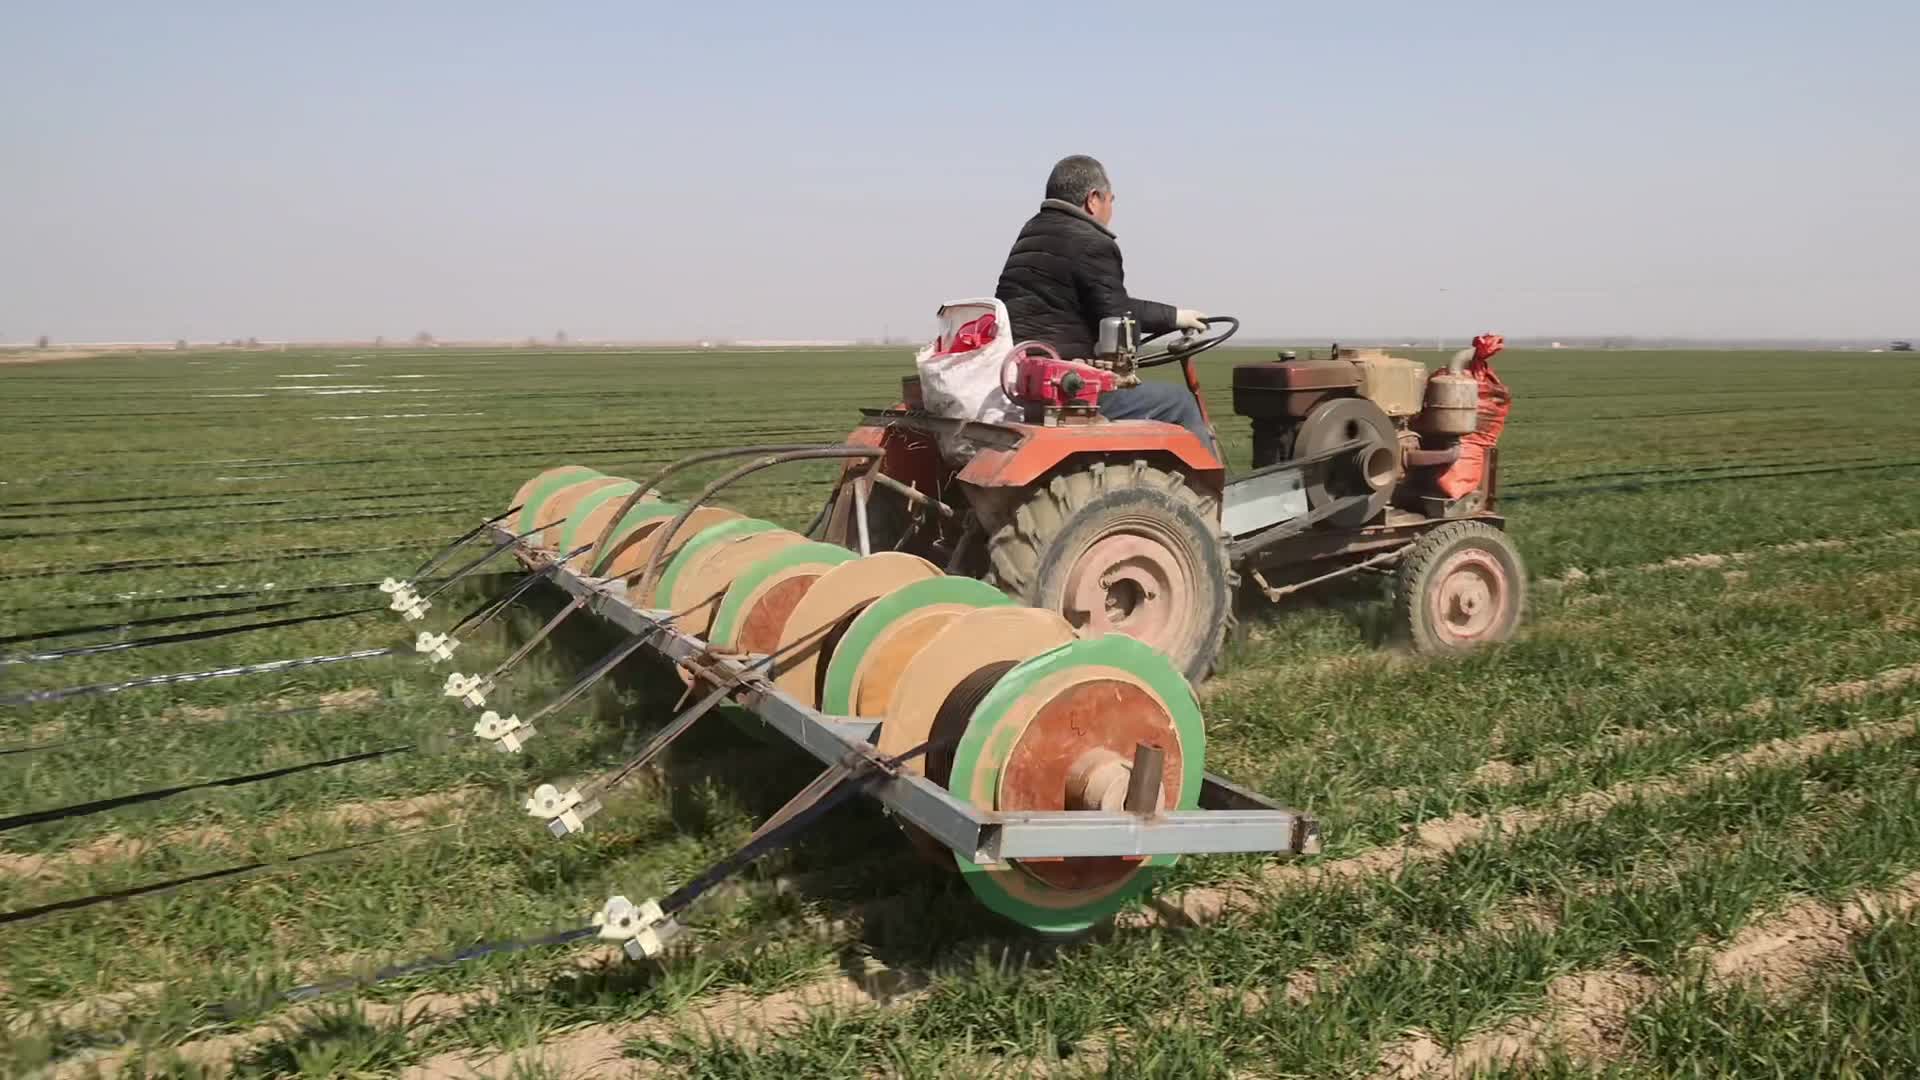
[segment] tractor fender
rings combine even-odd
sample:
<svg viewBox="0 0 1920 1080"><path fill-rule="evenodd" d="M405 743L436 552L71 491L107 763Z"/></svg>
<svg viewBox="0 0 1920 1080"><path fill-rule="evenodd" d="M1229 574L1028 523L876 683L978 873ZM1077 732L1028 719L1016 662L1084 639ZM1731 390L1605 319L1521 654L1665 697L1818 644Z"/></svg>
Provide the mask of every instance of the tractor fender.
<svg viewBox="0 0 1920 1080"><path fill-rule="evenodd" d="M1051 427L1022 424L1001 425L1022 435L1020 442L1008 448L981 447L957 475L958 480L978 488L1026 488L1073 458L1163 456L1178 467L1195 487L1218 494L1224 487L1225 468L1195 435L1181 426L1156 421L1127 420Z"/></svg>

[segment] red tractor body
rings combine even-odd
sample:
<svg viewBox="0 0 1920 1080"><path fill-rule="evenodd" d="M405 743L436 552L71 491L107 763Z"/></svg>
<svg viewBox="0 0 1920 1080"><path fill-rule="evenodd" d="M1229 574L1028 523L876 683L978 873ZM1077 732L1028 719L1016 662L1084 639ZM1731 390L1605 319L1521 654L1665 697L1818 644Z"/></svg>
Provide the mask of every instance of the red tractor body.
<svg viewBox="0 0 1920 1080"><path fill-rule="evenodd" d="M1230 480L1224 463L1183 426L1150 421L1111 421L1097 415L1100 396L1116 388L1115 372L1020 345L1006 362L1000 382L1020 421L985 421L934 415L924 408L916 378L905 379L900 404L868 412L848 442L885 451L877 467L849 465L830 508L826 538L863 550L902 550L956 573L983 578L1024 603L1059 611L1083 634L1131 633L1169 654L1195 682L1211 673L1235 619L1233 605L1244 573L1270 600L1354 571L1399 569L1398 616L1417 648L1450 652L1505 638L1518 623L1525 573L1493 507L1498 465L1486 419L1488 386L1502 388L1484 365L1503 343L1488 335L1431 376L1422 364L1372 351L1335 350L1328 358L1239 365L1234 372L1235 409L1254 422L1255 468ZM1448 482L1473 465L1472 491ZM1197 387L1189 357L1178 354L1190 387Z"/></svg>

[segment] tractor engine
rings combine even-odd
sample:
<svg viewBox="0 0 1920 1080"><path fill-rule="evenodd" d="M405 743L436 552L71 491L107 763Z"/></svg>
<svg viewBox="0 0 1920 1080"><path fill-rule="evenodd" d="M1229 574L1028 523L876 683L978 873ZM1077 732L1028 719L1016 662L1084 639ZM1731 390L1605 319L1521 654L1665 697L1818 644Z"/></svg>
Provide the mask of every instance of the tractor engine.
<svg viewBox="0 0 1920 1080"><path fill-rule="evenodd" d="M1254 469L1327 455L1342 447L1306 486L1310 502L1317 507L1342 497L1365 496L1364 500L1328 518L1333 525L1356 528L1377 519L1390 504L1432 516L1451 516L1469 508L1449 497L1433 482L1461 456L1461 438L1477 430L1480 384L1464 369L1470 359L1491 357L1504 343L1489 334L1455 355L1447 367L1430 375L1424 364L1375 349L1333 348L1326 358L1297 359L1285 352L1279 361L1235 366L1232 397L1236 413L1252 418Z"/></svg>

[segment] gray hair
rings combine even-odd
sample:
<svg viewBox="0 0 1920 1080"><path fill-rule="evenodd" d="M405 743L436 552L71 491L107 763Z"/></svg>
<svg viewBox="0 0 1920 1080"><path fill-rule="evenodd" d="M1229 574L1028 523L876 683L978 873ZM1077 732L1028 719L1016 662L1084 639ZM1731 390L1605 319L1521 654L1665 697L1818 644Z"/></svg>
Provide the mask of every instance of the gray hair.
<svg viewBox="0 0 1920 1080"><path fill-rule="evenodd" d="M1092 192L1112 193L1106 170L1099 161L1087 155L1073 155L1062 159L1054 166L1048 178L1045 197L1081 206Z"/></svg>

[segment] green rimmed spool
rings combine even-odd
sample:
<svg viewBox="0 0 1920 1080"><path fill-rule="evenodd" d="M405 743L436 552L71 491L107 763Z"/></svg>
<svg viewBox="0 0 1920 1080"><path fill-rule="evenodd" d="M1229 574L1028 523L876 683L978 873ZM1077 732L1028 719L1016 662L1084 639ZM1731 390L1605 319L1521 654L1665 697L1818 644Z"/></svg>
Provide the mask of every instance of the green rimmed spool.
<svg viewBox="0 0 1920 1080"><path fill-rule="evenodd" d="M713 546L736 538L777 530L779 526L761 519L741 518L703 529L687 540L662 569L653 591L657 606L675 611L673 591L683 572Z"/></svg>
<svg viewBox="0 0 1920 1080"><path fill-rule="evenodd" d="M858 557L855 552L837 545L818 542L803 542L783 549L757 563L734 579L721 602L708 635L709 642L725 651L735 648L750 617L755 616L760 601L768 598L772 588L783 588L795 581L804 580L803 570L814 567L824 570ZM804 585L795 591L804 594Z"/></svg>
<svg viewBox="0 0 1920 1080"><path fill-rule="evenodd" d="M513 503L521 506L511 526L515 534L525 533L546 522L537 515L545 502L564 488L574 483L604 475L589 467L574 464L550 469L538 474L524 485L516 495Z"/></svg>
<svg viewBox="0 0 1920 1080"><path fill-rule="evenodd" d="M573 567L596 576L619 578L632 585L662 541L671 539L676 545L700 530L740 517L736 512L720 507L702 506L689 509L684 503L660 501L652 496L629 507L617 524L611 519L625 499L613 500L602 504L583 519L576 533L580 546L591 545L604 530L609 532L609 540L589 566L592 550L575 558ZM680 523L671 536L663 531L677 519ZM630 593L628 600L648 606L642 598Z"/></svg>
<svg viewBox="0 0 1920 1080"><path fill-rule="evenodd" d="M1053 794L1060 760L1102 752L1130 762L1137 741L1157 741L1166 752L1162 808L1195 809L1204 773L1205 733L1200 708L1189 683L1164 655L1130 637L1110 635L1065 645L1007 669L974 707L955 749L946 787L955 795L984 809L1004 811L1067 809L1063 773L1060 795ZM954 860L970 889L989 909L1035 930L1052 934L1075 934L1103 921L1145 890L1178 856L1082 859L978 866L955 855Z"/></svg>
<svg viewBox="0 0 1920 1080"><path fill-rule="evenodd" d="M582 498L572 509L564 525L559 528L554 546L556 553L563 554L595 539L583 529L587 519L597 509L609 503L617 504L638 490L639 485L632 481L623 480L594 491ZM650 513L661 508L671 506L676 514L683 506L653 501L637 504L627 517L643 511Z"/></svg>
<svg viewBox="0 0 1920 1080"><path fill-rule="evenodd" d="M878 647L884 648L902 629L904 623L975 608L1012 605L1014 601L995 588L976 579L946 576L904 585L873 601L850 623L834 648L823 682L821 711L830 715L868 715L856 712L855 694L864 664Z"/></svg>

